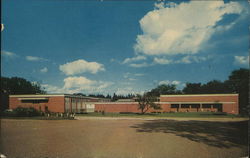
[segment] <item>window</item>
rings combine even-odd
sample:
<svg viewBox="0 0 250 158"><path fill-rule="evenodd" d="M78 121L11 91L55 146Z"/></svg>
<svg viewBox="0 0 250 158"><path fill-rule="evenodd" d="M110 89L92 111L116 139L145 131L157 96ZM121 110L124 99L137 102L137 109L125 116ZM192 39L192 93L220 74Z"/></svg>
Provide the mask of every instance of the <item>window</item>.
<svg viewBox="0 0 250 158"><path fill-rule="evenodd" d="M181 108L189 108L190 105L188 104L181 104Z"/></svg>
<svg viewBox="0 0 250 158"><path fill-rule="evenodd" d="M35 104L44 103L48 103L48 100L21 100L22 103L31 103Z"/></svg>
<svg viewBox="0 0 250 158"><path fill-rule="evenodd" d="M202 108L211 108L211 104L204 104L203 103Z"/></svg>
<svg viewBox="0 0 250 158"><path fill-rule="evenodd" d="M171 108L179 108L179 104L171 104Z"/></svg>
<svg viewBox="0 0 250 158"><path fill-rule="evenodd" d="M201 106L198 104L191 104L191 108L199 108Z"/></svg>

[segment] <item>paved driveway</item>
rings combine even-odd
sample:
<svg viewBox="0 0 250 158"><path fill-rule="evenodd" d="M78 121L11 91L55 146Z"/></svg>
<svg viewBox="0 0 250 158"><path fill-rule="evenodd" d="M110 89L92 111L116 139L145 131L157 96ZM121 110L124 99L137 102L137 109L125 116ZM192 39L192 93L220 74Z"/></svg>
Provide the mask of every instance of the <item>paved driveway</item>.
<svg viewBox="0 0 250 158"><path fill-rule="evenodd" d="M176 120L150 120L128 119L107 119L63 120L21 120L3 119L1 122L1 137L0 152L4 154L9 158L100 158L180 158L184 157L189 158L199 157L204 158L235 158L242 157L247 155L247 121L232 121L228 122L224 121L204 121L192 120L188 121Z"/></svg>

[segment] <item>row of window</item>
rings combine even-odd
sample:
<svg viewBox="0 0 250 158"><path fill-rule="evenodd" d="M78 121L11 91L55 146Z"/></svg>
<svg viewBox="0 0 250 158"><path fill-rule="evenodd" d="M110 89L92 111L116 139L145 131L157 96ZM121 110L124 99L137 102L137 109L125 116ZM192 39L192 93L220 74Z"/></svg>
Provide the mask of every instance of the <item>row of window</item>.
<svg viewBox="0 0 250 158"><path fill-rule="evenodd" d="M202 108L200 107L205 108L212 108L213 105L213 108L221 108L222 106L222 104L201 104L203 105L197 104L180 104L180 108L191 108L189 107L194 108ZM179 108L179 104L171 104L171 108Z"/></svg>
<svg viewBox="0 0 250 158"><path fill-rule="evenodd" d="M48 100L21 100L22 103L31 103L35 104L42 103L48 103Z"/></svg>

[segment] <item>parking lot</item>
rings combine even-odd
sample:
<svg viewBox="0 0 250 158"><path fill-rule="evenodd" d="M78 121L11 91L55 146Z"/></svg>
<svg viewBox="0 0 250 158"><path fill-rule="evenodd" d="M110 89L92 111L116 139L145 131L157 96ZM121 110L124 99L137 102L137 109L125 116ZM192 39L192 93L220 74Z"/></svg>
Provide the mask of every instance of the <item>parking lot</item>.
<svg viewBox="0 0 250 158"><path fill-rule="evenodd" d="M185 157L190 158L196 157L209 158L220 158L225 157L230 158L243 157L247 155L247 121L224 121L188 120L190 121L181 120L153 119L155 120L131 119L106 119L62 120L34 120L28 119L24 120L14 119L1 119L1 137L0 152L10 158L164 158L168 157L175 158Z"/></svg>

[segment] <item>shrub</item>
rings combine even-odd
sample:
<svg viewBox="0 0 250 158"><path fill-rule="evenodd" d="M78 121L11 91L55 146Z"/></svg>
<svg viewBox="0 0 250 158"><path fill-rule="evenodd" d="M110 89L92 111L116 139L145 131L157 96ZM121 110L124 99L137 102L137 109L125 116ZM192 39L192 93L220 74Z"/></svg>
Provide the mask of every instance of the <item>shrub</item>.
<svg viewBox="0 0 250 158"><path fill-rule="evenodd" d="M40 116L41 114L39 111L32 107L27 108L21 107L19 107L13 110L13 111L16 116L21 117L29 117L36 116Z"/></svg>

